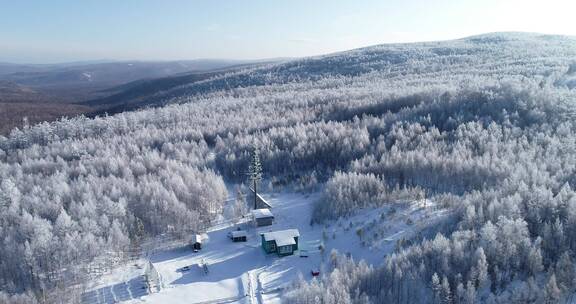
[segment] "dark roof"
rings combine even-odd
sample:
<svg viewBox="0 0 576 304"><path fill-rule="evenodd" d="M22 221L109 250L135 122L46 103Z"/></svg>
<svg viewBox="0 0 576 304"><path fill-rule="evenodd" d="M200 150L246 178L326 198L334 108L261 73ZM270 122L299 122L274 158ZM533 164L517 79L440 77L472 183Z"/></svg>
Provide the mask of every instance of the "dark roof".
<svg viewBox="0 0 576 304"><path fill-rule="evenodd" d="M233 231L232 230L231 235L233 238L246 237L247 235L246 231L238 230L240 231Z"/></svg>
<svg viewBox="0 0 576 304"><path fill-rule="evenodd" d="M257 199L258 208L266 208L271 209L272 207L273 206L269 203L258 193L257 195L256 193ZM252 196L253 194L254 196L254 191L250 186L249 188ZM252 198L253 200L253 197Z"/></svg>

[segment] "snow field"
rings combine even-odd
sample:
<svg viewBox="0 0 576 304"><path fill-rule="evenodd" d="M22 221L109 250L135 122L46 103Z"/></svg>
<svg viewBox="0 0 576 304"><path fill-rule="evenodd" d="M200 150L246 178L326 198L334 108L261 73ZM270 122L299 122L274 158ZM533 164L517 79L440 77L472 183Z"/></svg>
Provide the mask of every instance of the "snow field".
<svg viewBox="0 0 576 304"><path fill-rule="evenodd" d="M313 203L320 198L320 193L306 194L284 192L263 195L273 207L272 211L275 217L274 225L257 228L246 222L238 225L247 231L248 241L233 243L226 234L236 229L236 225L220 225L208 230L209 240L198 253L193 252L189 246L158 252L152 255L150 259L160 275L164 289L157 293L145 293L135 297L120 298L119 301L155 303L280 303L283 290L301 273L304 278L312 279L311 270L318 270L324 273L332 248L347 254L357 260L363 259L372 265L381 263L385 255L393 250L398 239L408 235L427 221L429 217L441 215L442 211L431 211L435 205L427 201L428 208L423 208L422 203L402 204L375 209L363 210L353 217L332 222L327 225L311 225L311 218ZM266 255L260 246L260 233L288 229L297 228L300 232L299 249L293 256L281 257L274 255ZM106 281L109 286L115 286L114 282L129 282L140 275L127 272L120 276L111 275ZM107 299L93 303L114 303ZM208 274L203 269L203 264L207 264ZM363 230L363 236L359 235L358 229ZM377 232L377 237L372 236Z"/></svg>

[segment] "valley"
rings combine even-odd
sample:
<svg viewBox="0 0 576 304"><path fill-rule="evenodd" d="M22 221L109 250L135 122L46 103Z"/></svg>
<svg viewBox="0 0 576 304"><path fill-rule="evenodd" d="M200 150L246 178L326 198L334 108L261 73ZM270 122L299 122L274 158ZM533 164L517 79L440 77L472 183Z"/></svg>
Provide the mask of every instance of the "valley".
<svg viewBox="0 0 576 304"><path fill-rule="evenodd" d="M64 117L71 118L80 115L93 117L98 115L102 116L152 106L160 106L164 104L153 95L170 88L207 78L231 69L272 62L276 60L249 61L235 60L205 60L154 62L137 61L119 62L83 62L46 65L12 64L0 63L0 118L0 135L6 135L15 127L21 128L26 124L22 121L26 118L29 124L54 121Z"/></svg>

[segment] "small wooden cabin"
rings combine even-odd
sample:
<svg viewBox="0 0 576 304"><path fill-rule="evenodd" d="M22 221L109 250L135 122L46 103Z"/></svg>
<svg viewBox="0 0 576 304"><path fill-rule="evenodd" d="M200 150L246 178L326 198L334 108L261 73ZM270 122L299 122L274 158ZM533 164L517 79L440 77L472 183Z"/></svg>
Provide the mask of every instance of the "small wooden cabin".
<svg viewBox="0 0 576 304"><path fill-rule="evenodd" d="M202 249L202 239L203 239L201 235L195 234L194 234L191 239L191 245L194 250L198 250Z"/></svg>
<svg viewBox="0 0 576 304"><path fill-rule="evenodd" d="M254 209L256 210L252 210L252 215L254 219L254 222L257 227L265 226L269 226L273 224L274 217L272 213L269 209Z"/></svg>
<svg viewBox="0 0 576 304"><path fill-rule="evenodd" d="M246 242L247 240L247 235L246 231L240 230L236 230L238 231L234 231L230 232L230 237L233 242Z"/></svg>
<svg viewBox="0 0 576 304"><path fill-rule="evenodd" d="M290 229L286 230L265 233L261 234L261 239L262 247L267 254L276 253L280 256L292 255L298 248L299 231L296 229Z"/></svg>

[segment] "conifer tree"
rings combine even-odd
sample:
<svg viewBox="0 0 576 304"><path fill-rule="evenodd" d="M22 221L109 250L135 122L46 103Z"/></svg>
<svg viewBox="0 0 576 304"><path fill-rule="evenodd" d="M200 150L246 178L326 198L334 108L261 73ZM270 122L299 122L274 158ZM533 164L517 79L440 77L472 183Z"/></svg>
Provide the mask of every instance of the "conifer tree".
<svg viewBox="0 0 576 304"><path fill-rule="evenodd" d="M253 183L254 195L254 209L257 209L257 186L258 182L262 179L262 167L261 165L258 151L256 147L254 147L252 153L249 168L249 178L252 182Z"/></svg>
<svg viewBox="0 0 576 304"><path fill-rule="evenodd" d="M477 279L477 283L479 288L483 287L486 282L487 282L488 278L488 264L486 256L482 247L479 247L476 251L476 257L477 261L476 264L476 271L477 271L475 279Z"/></svg>
<svg viewBox="0 0 576 304"><path fill-rule="evenodd" d="M433 291L435 300L434 302L437 303L441 303L441 290L442 288L439 277L437 274L438 273L434 273L432 277L431 287Z"/></svg>
<svg viewBox="0 0 576 304"><path fill-rule="evenodd" d="M545 287L544 294L545 292L545 299L546 303L557 303L560 298L561 294L561 291L558 286L556 281L556 277L554 273L550 276L550 277Z"/></svg>
<svg viewBox="0 0 576 304"><path fill-rule="evenodd" d="M441 288L441 302L445 304L451 304L452 302L452 295L450 287L448 280L446 276L444 276L442 281Z"/></svg>
<svg viewBox="0 0 576 304"><path fill-rule="evenodd" d="M561 256L559 260L556 265L556 272L555 270L556 275L557 283L560 288L567 292L572 292L574 289L574 284L576 280L576 273L573 262L568 252L564 252Z"/></svg>

